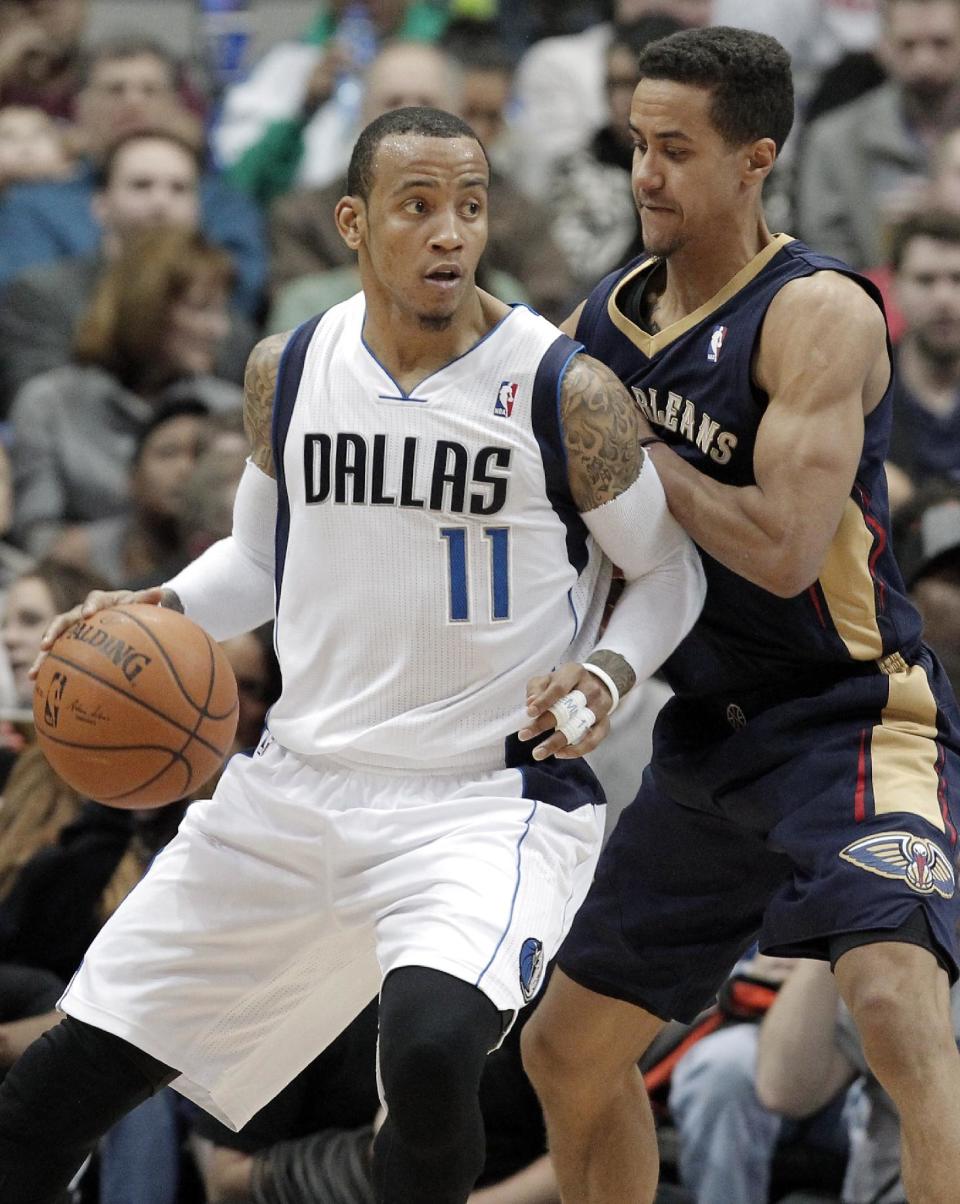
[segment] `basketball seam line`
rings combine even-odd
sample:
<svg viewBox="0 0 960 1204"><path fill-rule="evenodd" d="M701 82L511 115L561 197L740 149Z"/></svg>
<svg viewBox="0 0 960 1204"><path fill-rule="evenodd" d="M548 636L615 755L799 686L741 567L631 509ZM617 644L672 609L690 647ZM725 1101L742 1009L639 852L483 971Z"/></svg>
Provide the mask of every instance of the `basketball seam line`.
<svg viewBox="0 0 960 1204"><path fill-rule="evenodd" d="M155 751L167 754L171 759L163 768L144 782L131 789L112 795L105 795L98 793L97 801L112 802L128 797L146 788L178 763L184 763L189 770L188 783L193 774L189 761L183 756L182 752L159 744L116 745L99 745L92 749L89 745L65 739L45 733L46 740L61 747L79 749L90 752L134 752Z"/></svg>
<svg viewBox="0 0 960 1204"><path fill-rule="evenodd" d="M162 711L95 673L87 667L74 662L61 654L52 652L47 655L52 660L72 668L125 698L133 701L139 706L156 716L162 718L174 728L196 740L212 752L222 756L221 750L200 735L194 734L190 728L169 716ZM228 717L238 705L237 703L223 718ZM203 716L207 718L217 718L213 716ZM196 704L188 699L195 708Z"/></svg>
<svg viewBox="0 0 960 1204"><path fill-rule="evenodd" d="M209 699L212 692L213 674L208 689L206 702L202 708L196 703L186 689L174 664L169 655L149 627L127 610L123 610L125 617L149 637L166 663L175 682L183 696L205 718L209 718L215 721L228 718L235 708L231 707L226 713L219 715L209 713L205 708L209 703ZM197 625L207 643L209 652L210 640L208 634Z"/></svg>

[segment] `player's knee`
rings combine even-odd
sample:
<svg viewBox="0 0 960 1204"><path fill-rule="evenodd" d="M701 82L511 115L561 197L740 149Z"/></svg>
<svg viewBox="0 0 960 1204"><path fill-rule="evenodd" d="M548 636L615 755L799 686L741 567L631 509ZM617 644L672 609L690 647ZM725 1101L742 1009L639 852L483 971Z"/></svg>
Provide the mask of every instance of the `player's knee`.
<svg viewBox="0 0 960 1204"><path fill-rule="evenodd" d="M537 1012L528 1021L521 1035L521 1050L523 1066L542 1101L547 1102L557 1094L567 1094L576 1089L577 1081L590 1079L591 1063L577 1057L569 1033L564 1034L553 1024L546 1020L541 1012Z"/></svg>
<svg viewBox="0 0 960 1204"><path fill-rule="evenodd" d="M841 978L842 992L862 1040L865 1056L872 1070L886 1087L904 1077L923 1079L933 1064L954 1046L945 976L938 972L930 955L930 974L917 976L895 957L878 957L869 974L848 974Z"/></svg>
<svg viewBox="0 0 960 1204"><path fill-rule="evenodd" d="M380 1074L392 1122L408 1143L434 1145L456 1140L475 1121L478 1114L477 1092L487 1053L497 1043L502 1019L490 1001L476 988L442 973L415 967L394 972L385 983L381 1003Z"/></svg>
<svg viewBox="0 0 960 1204"><path fill-rule="evenodd" d="M408 1146L429 1148L456 1142L465 1128L471 1125L478 1107L477 1098L480 1070L464 1063L456 1030L443 1033L413 1035L395 1051L388 1067L380 1064L385 1096L392 1121Z"/></svg>

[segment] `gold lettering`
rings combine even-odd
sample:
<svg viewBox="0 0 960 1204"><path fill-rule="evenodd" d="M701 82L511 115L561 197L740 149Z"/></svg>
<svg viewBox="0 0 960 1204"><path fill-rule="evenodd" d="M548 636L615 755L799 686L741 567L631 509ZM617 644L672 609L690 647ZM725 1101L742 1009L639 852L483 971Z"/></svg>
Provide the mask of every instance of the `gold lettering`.
<svg viewBox="0 0 960 1204"><path fill-rule="evenodd" d="M678 425L678 412L683 400L681 396L671 391L668 395L668 399L664 419L664 425L671 431L676 432Z"/></svg>
<svg viewBox="0 0 960 1204"><path fill-rule="evenodd" d="M696 442L698 449L705 454L709 453L711 447L719 429L719 423L715 422L705 412L702 416L699 432L696 437Z"/></svg>
<svg viewBox="0 0 960 1204"><path fill-rule="evenodd" d="M680 420L679 426L679 430L682 435L691 442L695 442L695 432L696 412L694 404L688 399L684 399L684 403L683 414Z"/></svg>
<svg viewBox="0 0 960 1204"><path fill-rule="evenodd" d="M717 446L709 452L710 458L716 463L720 465L725 465L730 461L732 453L736 446L738 441L737 436L730 432L724 431L719 436L717 440Z"/></svg>

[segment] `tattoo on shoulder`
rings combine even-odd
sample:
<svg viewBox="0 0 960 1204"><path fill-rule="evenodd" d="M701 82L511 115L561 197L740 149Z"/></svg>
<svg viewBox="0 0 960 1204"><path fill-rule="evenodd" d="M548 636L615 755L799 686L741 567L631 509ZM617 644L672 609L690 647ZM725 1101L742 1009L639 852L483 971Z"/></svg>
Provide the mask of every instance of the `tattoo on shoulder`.
<svg viewBox="0 0 960 1204"><path fill-rule="evenodd" d="M251 445L251 458L260 469L271 476L275 476L272 449L272 415L274 395L280 358L290 336L288 332L270 336L260 341L253 349L248 359L244 379L244 426Z"/></svg>
<svg viewBox="0 0 960 1204"><path fill-rule="evenodd" d="M581 353L571 361L564 376L561 392L561 412L571 491L581 512L593 509L613 499L628 488L638 476L643 460L643 451L638 445L640 430L637 406L617 376L597 360Z"/></svg>

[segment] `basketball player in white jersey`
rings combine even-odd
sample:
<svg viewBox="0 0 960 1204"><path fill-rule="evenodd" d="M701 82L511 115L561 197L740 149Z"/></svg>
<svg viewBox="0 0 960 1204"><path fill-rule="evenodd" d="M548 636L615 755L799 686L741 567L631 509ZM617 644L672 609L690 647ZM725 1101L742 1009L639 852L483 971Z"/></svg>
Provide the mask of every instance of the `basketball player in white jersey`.
<svg viewBox="0 0 960 1204"><path fill-rule="evenodd" d="M235 502L234 534L155 591L97 594L50 626L41 648L81 615L130 598L177 606L221 640L275 616L284 689L255 752L231 760L211 800L192 805L179 833L95 941L60 1005L68 1018L27 1052L0 1090L0 1198L7 1204L53 1202L104 1128L166 1082L230 1125L240 1127L329 1043L380 990L379 1070L388 1116L374 1147L378 1198L391 1204L453 1204L467 1199L484 1157L477 1090L485 1056L536 991L589 883L602 831L602 794L581 755L599 741L620 695L654 671L693 624L704 596L696 550L666 510L662 489L640 444L635 404L614 376L533 311L509 307L475 288L474 274L486 238L487 157L468 125L434 109L407 109L378 118L358 139L337 218L342 237L358 254L363 292L288 335L265 339L250 358L245 418L254 449ZM613 560L628 580L599 650L594 649Z"/></svg>

